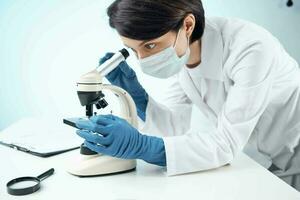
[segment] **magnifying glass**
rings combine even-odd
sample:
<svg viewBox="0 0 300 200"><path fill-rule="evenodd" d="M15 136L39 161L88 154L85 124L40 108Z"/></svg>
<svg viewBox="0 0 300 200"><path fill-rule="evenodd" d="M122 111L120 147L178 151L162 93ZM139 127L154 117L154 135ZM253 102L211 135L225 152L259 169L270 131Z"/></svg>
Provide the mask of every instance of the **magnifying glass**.
<svg viewBox="0 0 300 200"><path fill-rule="evenodd" d="M40 182L50 176L54 173L54 169L52 168L47 171L36 177L20 177L12 180L7 183L7 192L12 195L25 195L33 193L40 189Z"/></svg>

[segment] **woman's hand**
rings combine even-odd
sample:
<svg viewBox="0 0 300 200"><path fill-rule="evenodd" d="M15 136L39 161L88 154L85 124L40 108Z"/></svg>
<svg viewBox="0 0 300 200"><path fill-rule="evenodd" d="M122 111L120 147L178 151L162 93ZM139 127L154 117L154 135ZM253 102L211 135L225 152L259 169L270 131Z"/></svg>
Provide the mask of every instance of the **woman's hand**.
<svg viewBox="0 0 300 200"><path fill-rule="evenodd" d="M127 159L142 159L148 162L159 165L164 166L166 165L165 151L164 146L163 140L160 138L141 134L137 129L132 126L125 120L116 116L112 115L98 115L90 118L90 120L85 120L81 119L76 122L76 126L82 130L77 130L77 134L81 137L85 139L84 144L91 150L96 152L101 153L115 157Z"/></svg>

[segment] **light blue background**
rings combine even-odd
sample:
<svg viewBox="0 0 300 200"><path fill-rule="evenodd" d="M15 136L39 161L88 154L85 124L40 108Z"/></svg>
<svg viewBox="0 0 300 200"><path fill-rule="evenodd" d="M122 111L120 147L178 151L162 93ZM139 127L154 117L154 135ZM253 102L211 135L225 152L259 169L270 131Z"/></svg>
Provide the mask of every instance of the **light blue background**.
<svg viewBox="0 0 300 200"><path fill-rule="evenodd" d="M105 11L107 6L113 1L103 0L53 0L49 1L33 0L0 0L0 130L12 123L16 120L28 116L52 116L59 117L84 115L84 109L80 106L76 93L76 81L82 74L97 66L98 58L108 51L115 51L123 47L117 33L109 28ZM287 8L284 0L246 0L242 1L234 0L206 0L202 2L205 7L207 16L232 16L250 20L263 26L279 38L289 53L300 63L300 2L295 0L295 7ZM159 100L167 85L164 81L154 79L142 74L133 57L128 60L131 66L135 69L142 83L150 94Z"/></svg>

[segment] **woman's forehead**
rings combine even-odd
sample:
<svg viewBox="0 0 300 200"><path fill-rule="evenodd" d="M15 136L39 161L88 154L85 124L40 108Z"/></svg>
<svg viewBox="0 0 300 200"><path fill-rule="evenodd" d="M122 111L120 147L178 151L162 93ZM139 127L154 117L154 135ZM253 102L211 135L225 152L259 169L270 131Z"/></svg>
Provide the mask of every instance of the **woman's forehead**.
<svg viewBox="0 0 300 200"><path fill-rule="evenodd" d="M124 36L120 36L122 41L123 41L124 45L128 46L129 47L138 47L143 45L147 43L153 43L162 41L172 39L172 38L176 33L174 31L170 31L165 34L157 38L148 40L137 40L129 38Z"/></svg>

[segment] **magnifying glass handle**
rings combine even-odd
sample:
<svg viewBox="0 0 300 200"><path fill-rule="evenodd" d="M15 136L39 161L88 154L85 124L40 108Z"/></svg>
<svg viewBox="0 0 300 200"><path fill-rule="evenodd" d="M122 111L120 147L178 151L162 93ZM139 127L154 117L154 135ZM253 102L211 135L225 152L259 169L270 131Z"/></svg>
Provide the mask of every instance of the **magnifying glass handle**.
<svg viewBox="0 0 300 200"><path fill-rule="evenodd" d="M52 168L43 173L36 177L41 181L52 175L54 172L54 168Z"/></svg>

